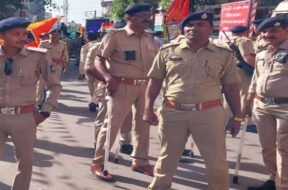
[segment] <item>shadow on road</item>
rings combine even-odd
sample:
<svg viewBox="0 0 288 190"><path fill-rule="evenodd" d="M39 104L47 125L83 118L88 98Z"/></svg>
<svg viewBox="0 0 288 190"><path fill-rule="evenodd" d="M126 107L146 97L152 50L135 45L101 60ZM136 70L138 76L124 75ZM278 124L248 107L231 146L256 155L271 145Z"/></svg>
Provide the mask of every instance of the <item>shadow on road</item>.
<svg viewBox="0 0 288 190"><path fill-rule="evenodd" d="M11 188L12 187L8 185L3 183L0 181L0 189L3 190L10 190Z"/></svg>

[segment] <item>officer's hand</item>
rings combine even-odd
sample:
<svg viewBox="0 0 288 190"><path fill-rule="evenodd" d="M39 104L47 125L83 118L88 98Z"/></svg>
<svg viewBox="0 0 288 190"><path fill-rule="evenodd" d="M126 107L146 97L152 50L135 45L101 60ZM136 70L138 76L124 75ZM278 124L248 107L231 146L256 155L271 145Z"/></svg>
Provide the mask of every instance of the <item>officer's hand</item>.
<svg viewBox="0 0 288 190"><path fill-rule="evenodd" d="M241 121L237 121L233 118L230 118L228 122L227 121L226 130L229 131L233 138L236 137L239 132L241 125Z"/></svg>
<svg viewBox="0 0 288 190"><path fill-rule="evenodd" d="M244 116L248 116L251 117L252 116L252 112L253 106L252 104L246 104L244 110L243 109L243 114Z"/></svg>
<svg viewBox="0 0 288 190"><path fill-rule="evenodd" d="M35 122L37 125L41 123L45 120L46 120L46 118L42 116L42 115L38 113L34 113L33 115Z"/></svg>
<svg viewBox="0 0 288 190"><path fill-rule="evenodd" d="M111 76L107 78L106 81L106 87L109 95L111 96L115 93L118 88L119 84L117 79L115 77Z"/></svg>
<svg viewBox="0 0 288 190"><path fill-rule="evenodd" d="M85 78L85 74L79 74L78 79L79 80L84 80Z"/></svg>
<svg viewBox="0 0 288 190"><path fill-rule="evenodd" d="M63 69L63 73L65 76L68 72L68 67L64 67Z"/></svg>
<svg viewBox="0 0 288 190"><path fill-rule="evenodd" d="M145 110L143 116L143 120L151 125L155 125L154 126L158 125L159 121L158 122L158 118L157 116L153 110L153 109L151 110Z"/></svg>

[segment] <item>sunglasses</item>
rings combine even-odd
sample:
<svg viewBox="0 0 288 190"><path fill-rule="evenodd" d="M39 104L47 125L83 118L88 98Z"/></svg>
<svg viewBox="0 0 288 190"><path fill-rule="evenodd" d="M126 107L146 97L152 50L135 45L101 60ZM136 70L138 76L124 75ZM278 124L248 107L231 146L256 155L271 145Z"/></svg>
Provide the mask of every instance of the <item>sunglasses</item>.
<svg viewBox="0 0 288 190"><path fill-rule="evenodd" d="M9 58L6 59L4 65L5 63L4 71L7 76L11 75L12 73L12 67L13 59Z"/></svg>

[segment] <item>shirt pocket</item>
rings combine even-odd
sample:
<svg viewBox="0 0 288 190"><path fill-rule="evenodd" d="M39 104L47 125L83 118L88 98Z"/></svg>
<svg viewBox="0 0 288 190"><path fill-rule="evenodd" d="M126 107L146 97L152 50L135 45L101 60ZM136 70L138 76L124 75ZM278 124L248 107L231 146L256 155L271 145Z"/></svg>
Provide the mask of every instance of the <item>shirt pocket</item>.
<svg viewBox="0 0 288 190"><path fill-rule="evenodd" d="M17 73L17 77L19 80L21 85L25 86L29 86L34 84L38 82L39 77L36 67L32 68L30 67L19 67Z"/></svg>
<svg viewBox="0 0 288 190"><path fill-rule="evenodd" d="M187 61L183 59L181 58L183 57L171 57L169 58L168 59L166 63L167 71L167 72L173 74L183 74L188 71L189 67L188 69L188 61Z"/></svg>
<svg viewBox="0 0 288 190"><path fill-rule="evenodd" d="M269 66L266 62L265 64L265 60L259 60L257 61L257 65L259 72L260 73L264 73L269 72Z"/></svg>

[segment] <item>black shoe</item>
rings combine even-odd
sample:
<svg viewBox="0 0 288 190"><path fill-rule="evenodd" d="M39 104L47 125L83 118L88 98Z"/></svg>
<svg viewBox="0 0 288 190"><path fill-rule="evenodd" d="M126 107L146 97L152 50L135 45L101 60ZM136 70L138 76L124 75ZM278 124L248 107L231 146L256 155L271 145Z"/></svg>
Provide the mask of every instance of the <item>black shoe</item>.
<svg viewBox="0 0 288 190"><path fill-rule="evenodd" d="M193 154L192 150L186 149L185 148L182 154L182 156L190 157L193 158L194 156L194 152Z"/></svg>
<svg viewBox="0 0 288 190"><path fill-rule="evenodd" d="M249 132L253 133L257 133L257 129L256 125L248 125L246 131Z"/></svg>
<svg viewBox="0 0 288 190"><path fill-rule="evenodd" d="M98 105L92 102L92 103L89 104L89 111L92 112L96 112L97 110Z"/></svg>
<svg viewBox="0 0 288 190"><path fill-rule="evenodd" d="M131 154L133 150L133 146L130 144L122 144L120 148L120 152L125 154L130 155Z"/></svg>
<svg viewBox="0 0 288 190"><path fill-rule="evenodd" d="M263 185L256 187L248 187L247 190L276 190L275 182L271 180L267 180Z"/></svg>

